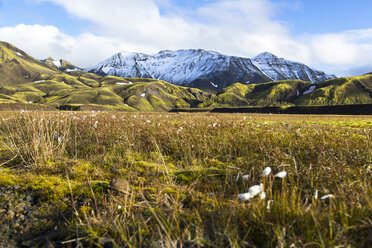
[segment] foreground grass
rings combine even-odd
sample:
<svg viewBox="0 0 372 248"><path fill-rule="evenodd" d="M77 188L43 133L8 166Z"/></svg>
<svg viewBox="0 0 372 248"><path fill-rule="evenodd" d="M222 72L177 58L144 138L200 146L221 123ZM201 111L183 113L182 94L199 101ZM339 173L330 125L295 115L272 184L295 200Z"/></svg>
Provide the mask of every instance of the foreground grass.
<svg viewBox="0 0 372 248"><path fill-rule="evenodd" d="M371 244L372 226L372 140L372 121L371 117L199 114L139 114L89 112L85 113L40 113L23 112L19 113L3 113L0 120L1 156L0 187L17 186L17 190L34 196L38 216L50 216L49 221L35 222L36 227L28 235L39 236L57 226L59 231L53 243L58 246L58 241L72 240L86 246L91 246L104 237L113 242L116 246L189 247L365 247ZM238 194L247 192L248 187L263 183L266 199L257 197L245 202L239 201ZM262 170L269 165L275 173L285 170L288 174L287 178L261 177ZM22 238L13 233L9 236L21 242ZM334 198L320 199L327 194L332 194ZM112 179L119 179L119 186L114 185ZM248 181L242 179L242 175L249 175ZM34 245L41 245L39 238Z"/></svg>

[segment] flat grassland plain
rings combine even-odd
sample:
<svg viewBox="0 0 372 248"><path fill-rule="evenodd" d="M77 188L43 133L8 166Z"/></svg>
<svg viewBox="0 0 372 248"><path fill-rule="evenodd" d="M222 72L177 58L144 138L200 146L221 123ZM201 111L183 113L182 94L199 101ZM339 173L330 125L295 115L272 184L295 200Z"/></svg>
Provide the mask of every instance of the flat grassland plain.
<svg viewBox="0 0 372 248"><path fill-rule="evenodd" d="M97 246L140 247L369 247L372 243L372 116L326 116L198 113L194 114L95 112L21 112L1 112L0 121L0 244L11 246L42 246L48 244L57 247ZM245 200L238 196L255 185L264 192ZM262 176L265 167L273 169L270 174Z"/></svg>

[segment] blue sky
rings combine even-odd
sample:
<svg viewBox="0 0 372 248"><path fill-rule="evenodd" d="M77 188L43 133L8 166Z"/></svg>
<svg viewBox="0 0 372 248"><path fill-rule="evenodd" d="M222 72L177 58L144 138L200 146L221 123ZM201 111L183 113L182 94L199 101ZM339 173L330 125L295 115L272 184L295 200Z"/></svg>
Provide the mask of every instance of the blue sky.
<svg viewBox="0 0 372 248"><path fill-rule="evenodd" d="M38 59L50 56L66 59L82 67L91 66L122 50L149 53L154 53L163 49L176 49L199 48L216 51L226 54L247 57L252 57L262 52L267 51L288 59L302 62L321 70L343 76L362 74L372 71L372 14L372 1L364 0L193 0L182 1L178 0L15 0L0 0L0 40L12 43Z"/></svg>

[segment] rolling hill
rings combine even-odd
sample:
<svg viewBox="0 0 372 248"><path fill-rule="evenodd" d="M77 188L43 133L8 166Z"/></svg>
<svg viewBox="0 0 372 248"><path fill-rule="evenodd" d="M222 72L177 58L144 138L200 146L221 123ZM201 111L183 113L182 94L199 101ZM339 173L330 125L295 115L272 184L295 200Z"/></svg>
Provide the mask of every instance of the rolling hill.
<svg viewBox="0 0 372 248"><path fill-rule="evenodd" d="M41 80L27 83L17 86L6 86L0 87L0 103L20 103L39 104L51 106L56 108L73 109L105 109L131 111L167 111L173 108L184 108L195 107L206 100L210 99L212 95L197 89L177 86L160 80L131 78L107 77L101 77L94 74L77 71L69 74L65 73L61 73L45 77Z"/></svg>
<svg viewBox="0 0 372 248"><path fill-rule="evenodd" d="M33 58L23 51L8 43L4 42L0 42L0 86L7 85L19 85L27 82L36 80L40 79L43 75L51 75L59 72L59 70L52 68L41 62Z"/></svg>
<svg viewBox="0 0 372 248"><path fill-rule="evenodd" d="M271 82L259 84L252 84L246 85L238 83L232 85L228 87L214 97L199 105L202 107L229 107L252 106L290 106L299 105L303 106L326 105L370 104L372 104L372 75L368 74L362 76L350 77L327 80L316 84L299 80L287 80Z"/></svg>

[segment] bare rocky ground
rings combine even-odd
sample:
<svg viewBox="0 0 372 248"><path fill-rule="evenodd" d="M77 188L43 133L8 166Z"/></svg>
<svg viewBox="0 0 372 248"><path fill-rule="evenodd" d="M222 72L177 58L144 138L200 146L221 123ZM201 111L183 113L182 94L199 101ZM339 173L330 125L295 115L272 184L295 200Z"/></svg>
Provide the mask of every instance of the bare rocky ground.
<svg viewBox="0 0 372 248"><path fill-rule="evenodd" d="M19 247L76 247L76 238L66 240L67 219L71 217L71 211L67 210L63 212L58 211L56 206L50 203L47 204L39 198L38 194L30 190L21 189L19 185L14 186L0 187L0 248ZM85 242L84 239L78 238L79 244L83 244L89 247L113 247L113 241L103 238L98 239L93 242ZM75 203L78 207L90 205L93 199L85 198ZM62 200L68 204L72 199L66 198ZM113 189L117 190L115 186Z"/></svg>
<svg viewBox="0 0 372 248"><path fill-rule="evenodd" d="M46 209L53 207L42 205L32 191L25 191L20 188L22 187L15 185L17 186L0 187L0 247L33 247L37 246L44 247L54 247L58 244L54 240L59 236L58 227L51 226L53 220L56 220L56 216L51 216Z"/></svg>

